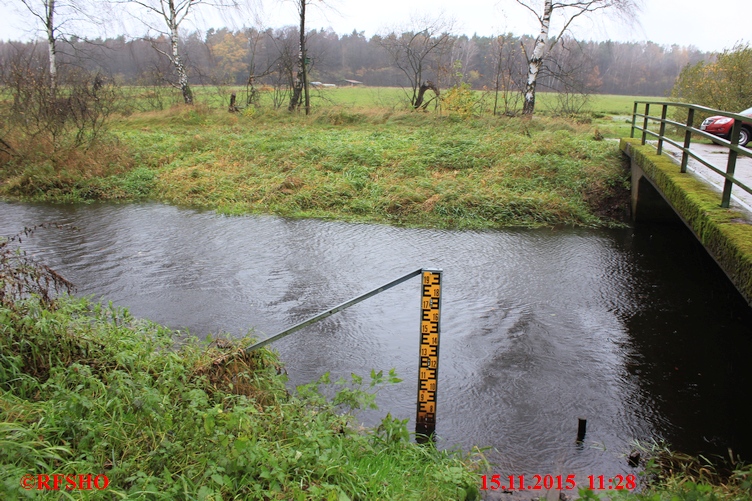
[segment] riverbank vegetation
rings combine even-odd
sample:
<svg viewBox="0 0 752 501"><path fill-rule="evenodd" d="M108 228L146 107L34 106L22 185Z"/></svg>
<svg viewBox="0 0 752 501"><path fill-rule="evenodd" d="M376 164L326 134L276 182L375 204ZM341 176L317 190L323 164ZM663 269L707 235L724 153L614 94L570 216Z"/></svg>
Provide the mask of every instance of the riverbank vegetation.
<svg viewBox="0 0 752 501"><path fill-rule="evenodd" d="M477 481L470 462L457 454L411 443L405 422L387 415L376 430L359 430L350 414L341 414L322 396L317 383L288 394L276 357L265 349L245 356L239 353L240 340L207 348L194 340L175 345L174 333L157 325L130 317L128 311L65 296L52 309L35 298L0 307L2 322L0 392L0 461L4 474L0 489L3 499L18 499L38 492L23 490L19 482L25 474L106 475L110 484L105 490L84 493L86 498L179 499L447 499L473 499ZM347 409L369 402L367 388L396 378L375 373L370 384L357 378L337 398Z"/></svg>
<svg viewBox="0 0 752 501"><path fill-rule="evenodd" d="M10 249L8 241L0 242L0 449L0 499L34 498L40 493L36 482L26 491L21 483L25 475L103 475L96 489L69 491L64 486L56 493L72 499L147 499L370 500L374 499L455 500L478 498L476 469L484 463L465 456L410 442L406 422L387 415L377 429L361 429L352 414L360 407L372 405L374 393L383 384L399 382L395 374L371 373L370 381L354 375L351 381L329 384L327 378L289 393L276 356L265 348L246 355L239 348L249 340L218 340L209 345L132 316L125 310L70 296L28 294L57 285L66 288L59 275ZM324 397L333 387L337 391L333 399Z"/></svg>
<svg viewBox="0 0 752 501"><path fill-rule="evenodd" d="M420 226L460 228L496 228L506 226L600 225L614 224L623 213L628 176L619 152L587 119L488 117L462 112L420 113L332 106L317 110L310 117L253 108L235 114L199 105L131 114L113 122L108 134L66 156L35 154L7 156L0 187L1 197L58 202L159 200L168 203L214 209L227 214L268 213L285 216L327 218Z"/></svg>
<svg viewBox="0 0 752 501"><path fill-rule="evenodd" d="M636 444L636 448L645 459L643 463L642 480L645 486L641 493L623 493L621 499L635 499L649 501L668 501L681 500L704 501L738 501L752 499L752 465L744 463L729 449L729 457L711 459L702 456L696 457L678 452L663 443L655 442L648 444ZM587 493L582 499L593 499L592 493Z"/></svg>

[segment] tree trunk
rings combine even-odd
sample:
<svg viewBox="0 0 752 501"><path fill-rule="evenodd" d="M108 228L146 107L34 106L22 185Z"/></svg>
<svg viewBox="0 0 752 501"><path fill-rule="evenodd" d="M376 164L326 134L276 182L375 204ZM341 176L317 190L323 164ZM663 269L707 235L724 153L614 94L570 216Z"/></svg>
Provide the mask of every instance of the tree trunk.
<svg viewBox="0 0 752 501"><path fill-rule="evenodd" d="M300 57L301 80L304 96L305 113L307 116L310 112L310 104L308 80L307 67L308 62L307 53L305 29L305 13L307 0L301 0L300 31Z"/></svg>
<svg viewBox="0 0 752 501"><path fill-rule="evenodd" d="M436 95L439 96L439 91L431 81L426 81L420 86L416 100L414 105L414 109L420 108L423 103L424 95L427 90L433 90ZM428 103L427 101L426 107Z"/></svg>
<svg viewBox="0 0 752 501"><path fill-rule="evenodd" d="M304 100L305 112L307 116L310 112L310 104L306 63L307 56L306 52L305 27L306 5L308 0L299 0L299 13L300 17L299 36L298 74L294 86L288 110L293 111L299 108L301 101L301 97Z"/></svg>
<svg viewBox="0 0 752 501"><path fill-rule="evenodd" d="M288 108L288 111L295 111L299 107L302 91L302 82L300 73L298 72L294 82L293 90Z"/></svg>
<svg viewBox="0 0 752 501"><path fill-rule="evenodd" d="M56 50L56 42L54 30L54 22L55 0L49 0L46 3L46 29L48 42L49 62L50 86L50 91L51 97L53 100L56 94L57 84Z"/></svg>
<svg viewBox="0 0 752 501"><path fill-rule="evenodd" d="M236 93L232 92L234 93L231 93L230 101L229 105L228 110L231 113L237 112L240 110L239 109L236 105Z"/></svg>
<svg viewBox="0 0 752 501"><path fill-rule="evenodd" d="M541 30L535 42L533 52L529 60L528 69L528 76L525 90L523 110L523 114L530 115L534 114L535 102L535 94L538 75L542 66L545 48L548 41L548 37L552 12L553 8L552 4L552 0L545 0L544 11L543 15L540 19L541 26Z"/></svg>
<svg viewBox="0 0 752 501"><path fill-rule="evenodd" d="M175 66L178 77L178 85L181 90L184 100L184 104L193 105L193 99L192 92L189 85L187 72L179 53L179 48L178 44L179 40L178 33L178 25L174 23L175 13L171 11L171 21L170 30L172 54L172 61Z"/></svg>

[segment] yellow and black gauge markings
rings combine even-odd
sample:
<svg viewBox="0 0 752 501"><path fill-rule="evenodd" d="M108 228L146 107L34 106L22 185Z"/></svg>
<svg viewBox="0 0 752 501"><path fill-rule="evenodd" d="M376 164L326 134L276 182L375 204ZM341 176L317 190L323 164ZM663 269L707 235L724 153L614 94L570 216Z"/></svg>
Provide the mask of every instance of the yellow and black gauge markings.
<svg viewBox="0 0 752 501"><path fill-rule="evenodd" d="M416 434L429 437L434 433L436 424L436 400L438 369L440 327L441 285L442 270L422 270L421 316L420 329L421 333L420 344L418 400L416 423Z"/></svg>

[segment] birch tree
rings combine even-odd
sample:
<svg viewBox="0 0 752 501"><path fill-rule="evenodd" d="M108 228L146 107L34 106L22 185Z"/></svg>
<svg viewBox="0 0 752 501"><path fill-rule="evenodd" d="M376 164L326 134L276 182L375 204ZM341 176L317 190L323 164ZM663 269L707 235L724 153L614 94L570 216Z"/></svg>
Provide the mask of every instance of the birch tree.
<svg viewBox="0 0 752 501"><path fill-rule="evenodd" d="M185 104L193 104L193 95L189 83L188 71L186 66L184 56L180 53L179 36L179 30L182 24L202 5L206 5L218 8L238 7L239 2L231 0L208 1L204 0L122 0L115 3L128 3L139 7L141 11L136 17L151 31L155 32L169 40L169 50L163 50L153 43L155 50L167 57L176 72L177 80L173 85L180 89L184 100Z"/></svg>
<svg viewBox="0 0 752 501"><path fill-rule="evenodd" d="M532 52L527 54L527 79L524 92L523 114L530 115L534 114L536 85L546 55L553 45L558 42L576 19L603 10L609 9L627 17L632 17L637 13L639 0L514 0L520 5L531 12L538 21L540 30L534 42ZM549 42L552 21L558 21L561 20L561 25L552 45Z"/></svg>
<svg viewBox="0 0 752 501"><path fill-rule="evenodd" d="M88 18L84 3L71 0L17 0L29 13L41 23L46 39L49 61L49 85L51 98L55 96L58 82L58 67L57 62L58 42L66 36L71 36L75 34L63 31L64 24L70 28L81 21Z"/></svg>
<svg viewBox="0 0 752 501"><path fill-rule="evenodd" d="M306 115L310 114L310 101L307 68L307 60L306 33L305 29L306 21L306 8L311 0L296 0L296 6L298 11L299 23L299 48L297 66L297 74L294 80L288 111L293 111L300 108L301 100L303 101Z"/></svg>
<svg viewBox="0 0 752 501"><path fill-rule="evenodd" d="M306 21L307 8L314 3L313 0L294 0L298 12L299 28L299 47L297 62L297 70L292 89L290 103L288 107L289 111L298 110L302 101L304 105L306 116L310 111L310 100L309 89L308 68L309 60L307 46ZM318 0L320 4L327 5L322 0Z"/></svg>

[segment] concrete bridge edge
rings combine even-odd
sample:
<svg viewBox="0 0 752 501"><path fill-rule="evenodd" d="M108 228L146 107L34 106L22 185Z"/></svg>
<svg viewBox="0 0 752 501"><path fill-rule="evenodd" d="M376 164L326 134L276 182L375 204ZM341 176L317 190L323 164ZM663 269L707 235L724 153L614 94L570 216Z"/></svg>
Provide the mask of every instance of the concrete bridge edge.
<svg viewBox="0 0 752 501"><path fill-rule="evenodd" d="M640 146L640 139L620 139L620 150L631 159L632 181L632 211L634 221L667 221L678 218L689 228L728 277L750 306L752 306L752 224L748 222L749 217L733 209L720 208L721 195L706 184L688 173L681 173L678 165L665 155L658 156L654 146ZM675 216L666 212L666 204L670 207ZM665 203L655 199L656 193Z"/></svg>

